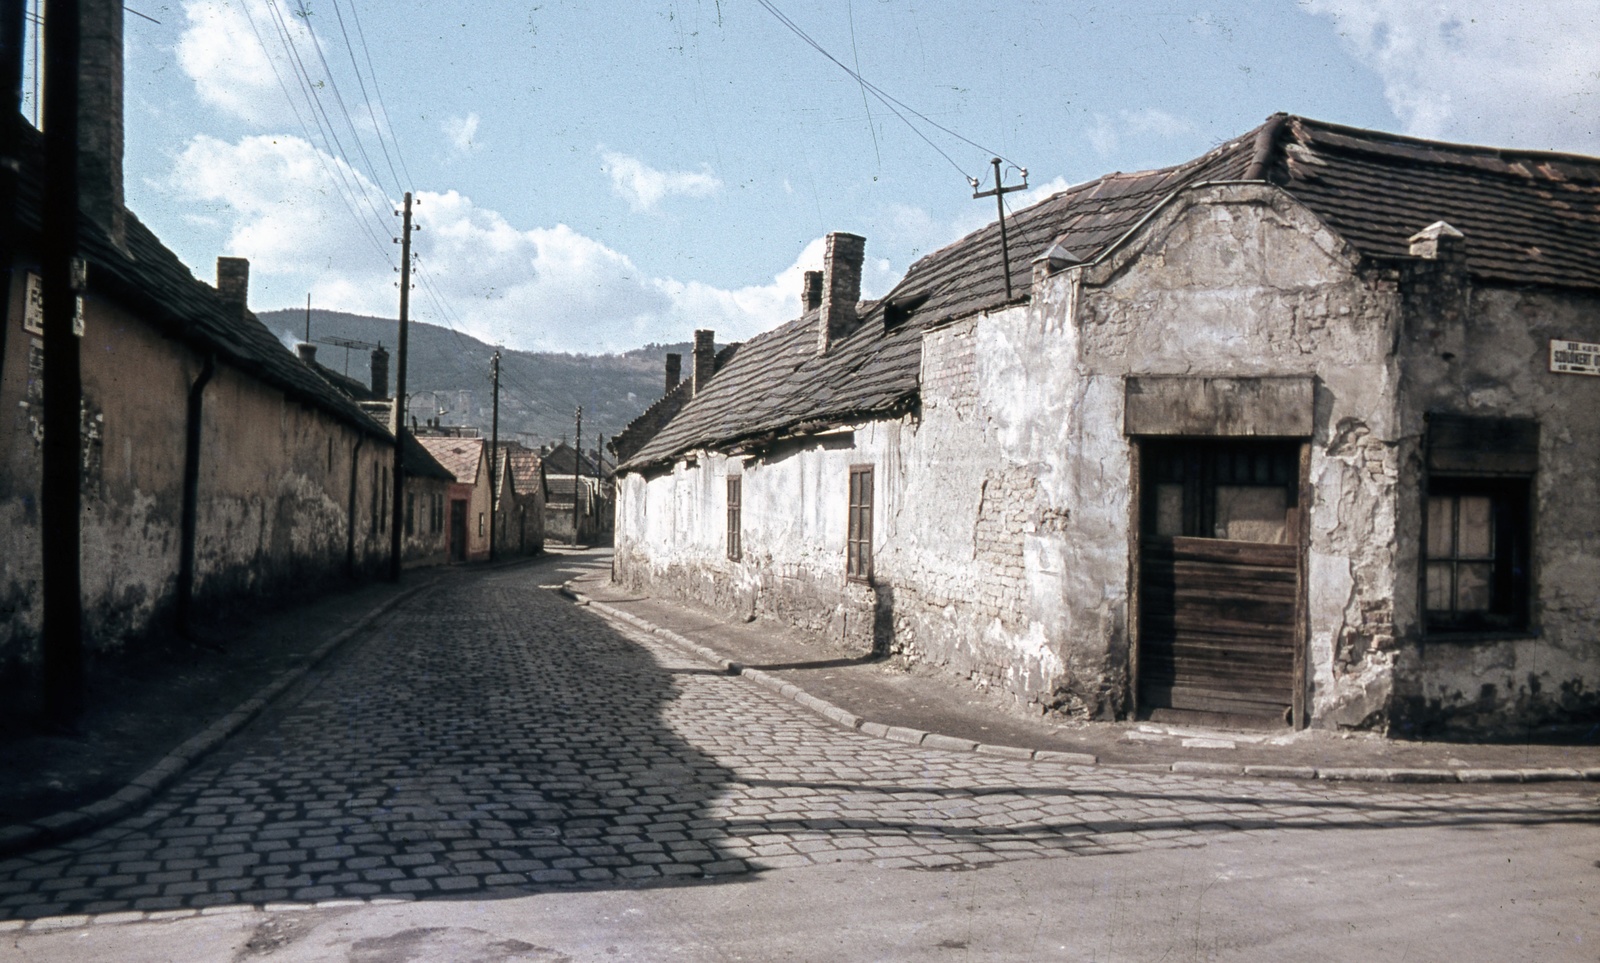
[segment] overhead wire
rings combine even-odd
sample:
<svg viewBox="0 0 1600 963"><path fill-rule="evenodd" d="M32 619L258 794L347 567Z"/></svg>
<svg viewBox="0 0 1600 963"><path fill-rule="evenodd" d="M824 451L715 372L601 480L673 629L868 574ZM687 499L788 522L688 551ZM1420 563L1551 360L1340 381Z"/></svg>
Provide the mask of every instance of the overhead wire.
<svg viewBox="0 0 1600 963"><path fill-rule="evenodd" d="M398 138L394 132L389 113L384 103L379 82L373 66L370 51L366 41L359 17L358 8L354 0L350 0L352 19L356 27L357 35L363 49L363 54L368 66L368 73L373 83L373 91L384 119L384 123L389 131L390 139L394 144L396 157L400 162L400 168L405 174L405 183L411 184L415 183L405 162Z"/></svg>
<svg viewBox="0 0 1600 963"><path fill-rule="evenodd" d="M333 5L344 41L369 117L372 122L375 135L399 194L404 192L404 182L400 179L388 150L372 106L372 98L368 93L355 57L355 53L337 0L333 0ZM373 87L376 89L376 79Z"/></svg>

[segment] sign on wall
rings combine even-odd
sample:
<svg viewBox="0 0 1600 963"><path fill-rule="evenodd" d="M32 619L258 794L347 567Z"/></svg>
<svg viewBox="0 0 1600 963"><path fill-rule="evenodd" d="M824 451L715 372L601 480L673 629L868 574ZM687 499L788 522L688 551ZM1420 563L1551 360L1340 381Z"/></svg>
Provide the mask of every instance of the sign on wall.
<svg viewBox="0 0 1600 963"><path fill-rule="evenodd" d="M1550 342L1549 370L1558 373L1568 373L1600 376L1600 344L1553 339Z"/></svg>
<svg viewBox="0 0 1600 963"><path fill-rule="evenodd" d="M44 305L42 278L37 274L30 271L27 275L26 298L22 324L25 331L43 337ZM81 295L75 298L74 334L80 337L84 335L83 299Z"/></svg>

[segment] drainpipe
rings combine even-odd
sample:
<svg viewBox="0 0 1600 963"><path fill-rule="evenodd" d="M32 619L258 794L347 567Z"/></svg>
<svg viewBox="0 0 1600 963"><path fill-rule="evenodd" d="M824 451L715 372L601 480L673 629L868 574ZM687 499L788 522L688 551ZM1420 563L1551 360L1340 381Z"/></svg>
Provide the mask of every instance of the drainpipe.
<svg viewBox="0 0 1600 963"><path fill-rule="evenodd" d="M195 573L195 548L197 537L197 507L202 429L203 391L215 373L215 354L207 353L201 370L188 393L180 536L180 552L177 594L177 622L180 633L189 636Z"/></svg>
<svg viewBox="0 0 1600 963"><path fill-rule="evenodd" d="M355 545L356 539L357 492L359 461L359 455L365 440L364 436L358 434L352 453L347 514L347 538L346 561L347 576L353 581L356 577Z"/></svg>

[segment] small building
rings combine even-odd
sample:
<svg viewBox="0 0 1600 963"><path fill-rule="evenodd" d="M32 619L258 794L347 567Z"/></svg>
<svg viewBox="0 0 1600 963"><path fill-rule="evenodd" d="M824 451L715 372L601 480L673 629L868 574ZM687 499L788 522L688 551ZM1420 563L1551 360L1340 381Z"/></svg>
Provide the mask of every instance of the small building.
<svg viewBox="0 0 1600 963"><path fill-rule="evenodd" d="M609 539L613 529L614 502L612 472L604 467L599 451L579 453L564 441L544 450L541 456L544 465L548 499L545 506L545 533L550 539L568 544L598 544Z"/></svg>
<svg viewBox="0 0 1600 963"><path fill-rule="evenodd" d="M632 450L619 470L616 578L631 586L810 628L861 650L893 651L1046 711L1094 718L1171 717L1418 732L1506 732L1600 720L1600 472L1600 159L1436 143L1277 114L1260 127L1174 168L1105 176L1059 193L1008 218L1009 273L994 223L918 261L882 301L860 302L861 237L831 234L824 271L807 275L800 316L718 358L708 348L665 415L623 433Z"/></svg>
<svg viewBox="0 0 1600 963"><path fill-rule="evenodd" d="M490 482L490 467L487 455L487 441L483 439L440 436L420 436L415 439L451 477L445 493L445 541L448 560L454 563L487 560L492 529L490 524L494 487Z"/></svg>
<svg viewBox="0 0 1600 963"><path fill-rule="evenodd" d="M502 444L501 448L514 494L514 504L506 510L503 541L499 550L509 555L532 555L543 551L545 534L545 510L547 490L543 461L539 453L514 442Z"/></svg>

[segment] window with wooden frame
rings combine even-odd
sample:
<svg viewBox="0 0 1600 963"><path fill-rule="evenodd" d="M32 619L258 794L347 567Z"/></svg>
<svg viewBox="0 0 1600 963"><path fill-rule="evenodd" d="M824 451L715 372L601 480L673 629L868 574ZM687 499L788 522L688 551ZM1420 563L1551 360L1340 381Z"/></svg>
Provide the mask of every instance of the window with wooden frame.
<svg viewBox="0 0 1600 963"><path fill-rule="evenodd" d="M1533 477L1538 463L1538 424L1534 420L1429 414L1427 442L1428 481L1424 508L1423 589L1427 632L1440 634L1526 630L1530 623Z"/></svg>
<svg viewBox="0 0 1600 963"><path fill-rule="evenodd" d="M849 508L847 538L847 577L852 580L865 581L870 580L872 573L873 466L851 466L849 477Z"/></svg>
<svg viewBox="0 0 1600 963"><path fill-rule="evenodd" d="M726 513L726 550L728 559L736 561L742 559L742 477L730 475L727 480Z"/></svg>

